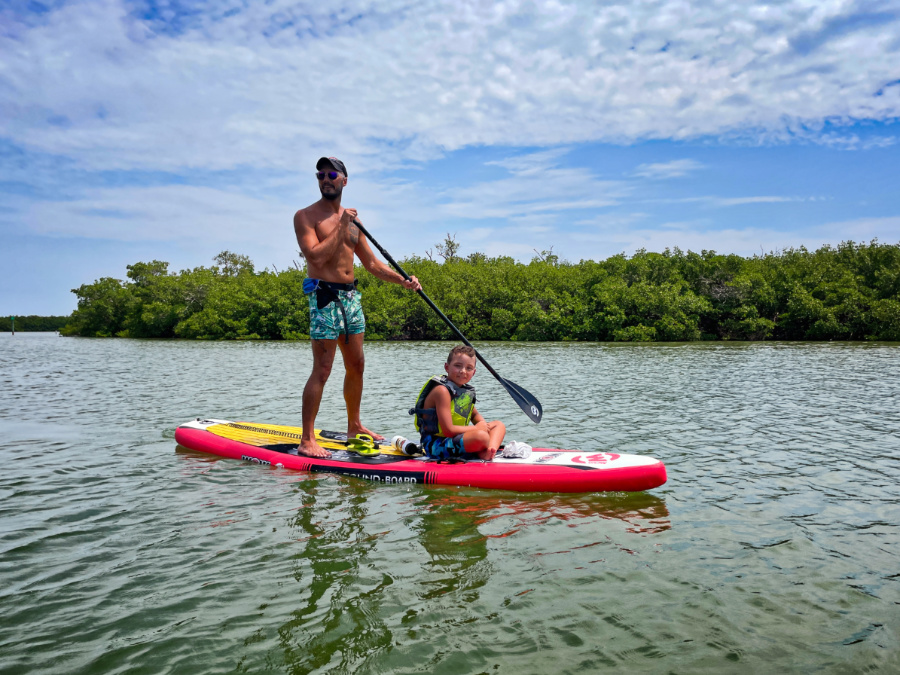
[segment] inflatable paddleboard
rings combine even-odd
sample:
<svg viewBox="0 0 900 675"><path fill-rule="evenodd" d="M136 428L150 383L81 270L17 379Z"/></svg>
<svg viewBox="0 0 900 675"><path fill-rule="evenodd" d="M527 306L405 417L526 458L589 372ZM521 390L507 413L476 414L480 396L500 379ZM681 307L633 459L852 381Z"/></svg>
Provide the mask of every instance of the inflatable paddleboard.
<svg viewBox="0 0 900 675"><path fill-rule="evenodd" d="M527 492L585 493L609 491L645 491L664 484L667 478L664 463L651 457L607 452L535 448L528 458L501 458L499 453L493 461L465 460L454 462L439 462L423 456L410 456L385 443L375 443L378 454L361 454L350 449L345 434L316 430L316 438L320 445L333 453L330 458L312 458L297 453L301 431L299 427L208 419L198 419L181 425L176 429L175 438L180 445L192 450L264 465L301 471L333 473L384 483L461 486Z"/></svg>

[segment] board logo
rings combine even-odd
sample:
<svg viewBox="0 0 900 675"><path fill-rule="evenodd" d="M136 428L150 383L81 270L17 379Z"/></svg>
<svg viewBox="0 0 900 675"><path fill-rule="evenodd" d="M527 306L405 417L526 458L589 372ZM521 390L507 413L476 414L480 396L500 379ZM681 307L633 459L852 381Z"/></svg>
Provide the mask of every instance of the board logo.
<svg viewBox="0 0 900 675"><path fill-rule="evenodd" d="M246 455L242 455L241 459L255 464L264 465L271 465L270 461L263 460L250 456Z"/></svg>
<svg viewBox="0 0 900 675"><path fill-rule="evenodd" d="M380 482L388 484L413 483L419 482L415 476L391 475L360 473L349 472L345 474L351 476L374 482Z"/></svg>
<svg viewBox="0 0 900 675"><path fill-rule="evenodd" d="M539 412L536 406L532 405L531 408L532 415L536 417L539 415Z"/></svg>
<svg viewBox="0 0 900 675"><path fill-rule="evenodd" d="M617 460L620 456L619 454L611 453L598 453L584 456L578 455L571 459L572 462L582 464L606 464Z"/></svg>

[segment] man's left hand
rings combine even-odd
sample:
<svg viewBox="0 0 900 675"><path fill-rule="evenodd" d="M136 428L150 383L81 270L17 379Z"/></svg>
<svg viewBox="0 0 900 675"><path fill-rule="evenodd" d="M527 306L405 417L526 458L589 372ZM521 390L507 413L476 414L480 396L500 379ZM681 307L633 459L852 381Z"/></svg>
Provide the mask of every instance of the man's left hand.
<svg viewBox="0 0 900 675"><path fill-rule="evenodd" d="M404 280L402 283L405 288L409 290L418 291L422 289L421 285L418 280L416 276L411 276L409 280Z"/></svg>

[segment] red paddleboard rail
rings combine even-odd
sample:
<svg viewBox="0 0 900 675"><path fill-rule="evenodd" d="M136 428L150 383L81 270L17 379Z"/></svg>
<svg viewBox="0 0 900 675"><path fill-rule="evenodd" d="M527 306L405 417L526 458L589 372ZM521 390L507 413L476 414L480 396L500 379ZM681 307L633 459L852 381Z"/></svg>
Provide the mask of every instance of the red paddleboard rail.
<svg viewBox="0 0 900 675"><path fill-rule="evenodd" d="M219 436L203 429L182 426L176 429L175 438L180 445L193 450L264 465L302 471L331 473L356 477L376 482L457 486L524 492L587 493L610 491L643 491L658 487L666 482L667 476L664 464L657 460L638 466L590 466L588 460L599 453L583 453L583 466L524 463L471 461L458 463L441 463L410 458L381 463L351 462L294 455L251 445Z"/></svg>

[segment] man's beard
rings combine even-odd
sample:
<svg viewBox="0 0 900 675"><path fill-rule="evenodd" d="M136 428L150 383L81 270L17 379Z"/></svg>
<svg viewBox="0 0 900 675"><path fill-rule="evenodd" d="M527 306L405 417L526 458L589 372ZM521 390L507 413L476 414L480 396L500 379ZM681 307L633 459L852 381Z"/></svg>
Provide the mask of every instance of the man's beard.
<svg viewBox="0 0 900 675"><path fill-rule="evenodd" d="M334 192L326 192L325 189L322 189L321 192L323 198L330 201L333 201L341 197L342 190L338 188L334 188Z"/></svg>

